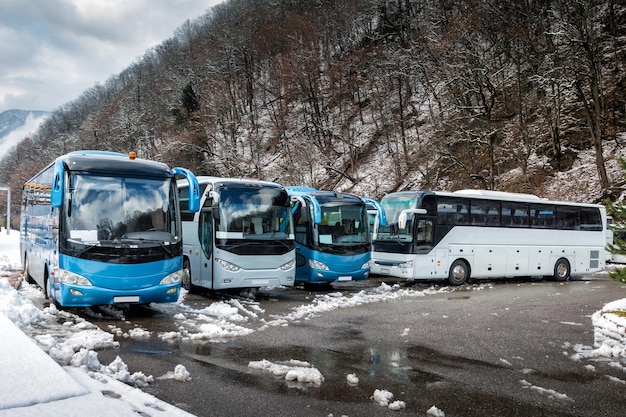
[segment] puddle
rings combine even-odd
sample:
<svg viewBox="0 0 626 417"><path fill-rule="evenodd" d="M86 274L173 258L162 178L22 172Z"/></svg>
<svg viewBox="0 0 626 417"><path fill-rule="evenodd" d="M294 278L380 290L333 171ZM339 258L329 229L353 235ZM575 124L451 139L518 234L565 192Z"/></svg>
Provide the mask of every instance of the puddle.
<svg viewBox="0 0 626 417"><path fill-rule="evenodd" d="M220 343L184 341L179 345L182 353L210 367L212 372L220 372L220 378L226 378L265 390L296 395L306 394L321 399L343 402L368 402L375 389L395 390L399 394L407 391L408 387L418 386L424 389L444 388L442 379L435 375L418 370L412 365L406 348L362 347L349 352L329 350L303 346L262 347L248 345L243 341L235 341L228 343ZM287 363L292 360L306 362L321 372L324 378L321 385L295 383L287 382L283 376L279 377L248 367L249 363L264 360L274 363ZM359 379L357 383L350 383L348 375L353 375Z"/></svg>

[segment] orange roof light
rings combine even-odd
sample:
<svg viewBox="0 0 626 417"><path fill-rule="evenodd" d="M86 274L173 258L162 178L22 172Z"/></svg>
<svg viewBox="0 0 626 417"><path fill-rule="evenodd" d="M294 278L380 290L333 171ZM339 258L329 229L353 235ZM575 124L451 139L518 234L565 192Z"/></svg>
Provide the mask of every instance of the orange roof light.
<svg viewBox="0 0 626 417"><path fill-rule="evenodd" d="M130 152L129 155L129 159L131 160L135 160L137 156L136 153L137 152Z"/></svg>

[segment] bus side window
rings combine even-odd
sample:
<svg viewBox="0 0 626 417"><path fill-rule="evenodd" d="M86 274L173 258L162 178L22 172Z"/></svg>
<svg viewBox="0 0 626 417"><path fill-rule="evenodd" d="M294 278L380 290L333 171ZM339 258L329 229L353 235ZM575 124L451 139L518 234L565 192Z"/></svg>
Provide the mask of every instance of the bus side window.
<svg viewBox="0 0 626 417"><path fill-rule="evenodd" d="M556 225L557 229L572 230L578 228L580 224L579 211L577 207L557 206L556 209Z"/></svg>
<svg viewBox="0 0 626 417"><path fill-rule="evenodd" d="M543 205L531 204L530 209L531 222L531 226L535 228L554 228L554 207L549 205Z"/></svg>
<svg viewBox="0 0 626 417"><path fill-rule="evenodd" d="M602 219L599 210L596 208L590 208L582 207L580 210L580 229L585 230L602 231Z"/></svg>
<svg viewBox="0 0 626 417"><path fill-rule="evenodd" d="M440 197L437 202L437 206L438 224L453 226L456 225L464 225L468 224L469 213L468 211L467 202L457 198Z"/></svg>
<svg viewBox="0 0 626 417"><path fill-rule="evenodd" d="M529 211L529 206L525 204L504 202L502 204L502 225L512 227L528 227L530 222Z"/></svg>
<svg viewBox="0 0 626 417"><path fill-rule="evenodd" d="M466 202L461 202L461 201L456 204L456 215L455 224L460 225L466 225L470 223L469 220L469 216L467 204Z"/></svg>

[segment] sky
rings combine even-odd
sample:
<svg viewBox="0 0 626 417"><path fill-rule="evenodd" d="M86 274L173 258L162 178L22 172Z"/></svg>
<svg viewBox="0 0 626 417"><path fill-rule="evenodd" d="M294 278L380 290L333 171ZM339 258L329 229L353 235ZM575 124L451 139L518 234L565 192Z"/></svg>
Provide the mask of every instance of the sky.
<svg viewBox="0 0 626 417"><path fill-rule="evenodd" d="M83 91L97 84L102 84L111 76L119 73L140 57L150 48L173 36L174 32L187 20L193 20L224 0L1 0L0 5L0 113L12 109L52 111L80 96Z"/></svg>
<svg viewBox="0 0 626 417"><path fill-rule="evenodd" d="M156 379L171 379L179 383L187 383L195 377L179 364L161 376L147 375L140 371L131 372L120 356L108 365L99 362L96 351L120 346L113 336L139 338L150 337L150 330L135 327L126 335L116 326L106 332L83 318L54 306L39 308L34 301L43 298L43 291L34 285L22 285L18 291L9 285L9 280L1 278L11 270L21 270L19 254L19 232L2 230L0 234L0 340L0 375L7 376L0 379L0 392L7 395L0 396L0 417L50 417L60 415L68 417L135 417L140 414L154 416L190 417L189 413L155 398L142 390ZM161 339L175 341L184 338L209 340L217 342L245 336L270 326L287 326L336 309L411 297L423 297L453 290L445 286L426 289L403 288L397 285L392 286L384 284L379 287L347 295L340 292L318 294L307 303L293 308L291 312L282 316L272 316L259 327L253 326L248 318L262 316L264 312L257 301L245 303L236 299L216 301L200 310L184 303L185 290L177 303L152 306L180 323L180 331L157 334ZM626 311L626 299L616 299L592 315L590 325L594 333L594 347L571 342L565 347L571 360L579 362L591 372L595 371L593 360L611 360L611 366L626 371L623 360L626 356L626 336L622 330L626 325L626 317L618 317L613 311ZM296 388L324 384L325 376L312 364L295 358L279 363L260 358L247 364L251 371L263 374L269 379L280 377ZM373 391L370 398L373 406L396 411L404 409L407 403L400 392L394 393L381 386ZM537 392L556 402L568 398L567 394L534 384L523 378L520 382L522 388ZM429 410L413 410L431 417L445 417L446 413L435 404ZM345 374L346 389L359 384L359 374ZM33 373L38 375L38 390L29 389ZM611 377L616 383L626 384L624 380ZM405 329L399 340L412 329ZM64 381L55 384L44 381ZM489 288L487 284L477 289Z"/></svg>

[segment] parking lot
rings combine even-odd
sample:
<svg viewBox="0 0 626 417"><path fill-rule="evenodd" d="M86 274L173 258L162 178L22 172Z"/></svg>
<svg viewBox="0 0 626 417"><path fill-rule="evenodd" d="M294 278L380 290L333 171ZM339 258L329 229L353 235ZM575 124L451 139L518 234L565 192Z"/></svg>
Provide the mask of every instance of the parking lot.
<svg viewBox="0 0 626 417"><path fill-rule="evenodd" d="M314 293L300 288L276 288L262 291L255 299L188 293L179 304L117 310L77 312L79 316L115 335L120 347L98 350L99 361L106 365L120 356L131 371L155 376L144 390L197 416L253 415L257 416L330 415L425 415L434 406L447 416L591 416L622 416L626 411L624 391L626 376L623 359L595 357L580 359L580 351L590 351L594 344L594 327L590 317L608 303L621 297L624 287L603 273L560 283L534 280L486 281L453 288L432 283L410 285L378 276L361 283L343 283ZM314 368L322 379L288 380L283 373L273 374L278 366ZM188 382L164 377L181 364L191 377ZM393 395L394 410L380 400L380 394Z"/></svg>

